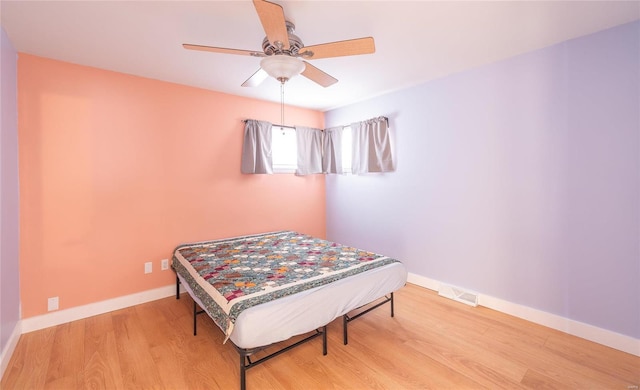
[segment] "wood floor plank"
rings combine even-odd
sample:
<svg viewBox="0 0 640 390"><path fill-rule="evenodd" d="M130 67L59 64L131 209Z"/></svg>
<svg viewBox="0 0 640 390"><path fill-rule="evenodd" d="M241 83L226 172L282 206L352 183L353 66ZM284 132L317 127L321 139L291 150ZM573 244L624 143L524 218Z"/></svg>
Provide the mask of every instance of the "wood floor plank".
<svg viewBox="0 0 640 390"><path fill-rule="evenodd" d="M540 390L549 390L572 389L572 387L565 384L561 383L534 370L528 370L523 378L522 383L525 387Z"/></svg>
<svg viewBox="0 0 640 390"><path fill-rule="evenodd" d="M83 382L84 366L85 330L85 322L82 320L59 325L55 327L55 332L46 378L46 384L52 383L59 379L63 378L66 386L72 377L78 383L74 383L72 387L78 387Z"/></svg>
<svg viewBox="0 0 640 390"><path fill-rule="evenodd" d="M16 350L10 361L2 380L0 388L15 389L44 389L46 382L46 376L51 358L51 352L56 329L54 326L43 330L22 335L16 347Z"/></svg>
<svg viewBox="0 0 640 390"><path fill-rule="evenodd" d="M349 345L342 345L342 321L338 318L328 326L328 356L323 356L319 338L246 371L248 389L492 389L499 388L518 389L631 389L640 384L640 358L501 313L482 307L473 308L438 296L435 292L410 284L396 293L396 316L391 319L388 304L375 310L349 324ZM191 298L183 294L179 301L172 297L22 335L0 384L2 390L77 389L237 389L239 385L239 356L231 344L223 344L224 335L206 315L198 316L198 336L193 336Z"/></svg>
<svg viewBox="0 0 640 390"><path fill-rule="evenodd" d="M395 382L411 388L448 387L479 387L478 383L461 374L454 371L437 361L414 349L405 347L406 343L411 343L413 339L420 337L406 327L402 319L398 317L390 318L388 312L381 316L381 312L372 312L366 315L371 318L363 317L349 324L349 343L346 349L349 353L350 358L356 361L362 361L369 365L378 372L385 372L387 377L393 378ZM425 372L440 372L440 375L428 376L424 375ZM337 324L336 328L341 331L341 324ZM389 351L400 351L390 355ZM335 341L339 344L343 340L339 339Z"/></svg>
<svg viewBox="0 0 640 390"><path fill-rule="evenodd" d="M568 360L574 361L581 366L588 367L591 371L598 372L606 376L614 377L620 381L621 385L630 386L636 385L640 383L640 362L637 357L630 354L621 353L617 350L566 334L562 335L551 335L545 344L545 348L551 351L556 355L561 356ZM616 365L613 368L610 363L612 359L616 361Z"/></svg>
<svg viewBox="0 0 640 390"><path fill-rule="evenodd" d="M167 337L171 337L173 333L169 314L169 320L165 314L168 311L166 311L163 304L164 300L160 300L143 305L136 306L136 312L140 325L144 330L146 339L150 348L161 345L166 341Z"/></svg>
<svg viewBox="0 0 640 390"><path fill-rule="evenodd" d="M487 342L493 350L498 351L513 360L530 368L534 368L536 372L554 381L570 388L600 387L599 388L626 387L626 383L621 382L614 377L591 369L586 369L585 365L574 360L556 353L551 353L545 345L541 346L534 344L529 344L522 340L518 342L512 337L502 335L497 329L489 332ZM511 354L515 347L519 354ZM624 353L617 351L621 359ZM505 347L504 341L509 339ZM562 337L571 337L566 334Z"/></svg>
<svg viewBox="0 0 640 390"><path fill-rule="evenodd" d="M280 388L298 389L302 388L313 389L318 389L323 387L326 380L321 376L316 375L317 372L315 367L317 363L313 357L320 351L321 341L319 338L309 343L301 346L289 352L277 357L270 362L264 363L264 368L274 379L278 384ZM248 375L252 375L251 369ZM292 371L297 374L291 375Z"/></svg>
<svg viewBox="0 0 640 390"><path fill-rule="evenodd" d="M64 390L68 389L81 388L80 384L82 381L82 375L77 375L79 374L72 374L68 376L62 377L57 377L53 379L46 382L44 388L46 390Z"/></svg>
<svg viewBox="0 0 640 390"><path fill-rule="evenodd" d="M119 389L124 387L122 379L123 377L120 368L120 360L118 354L118 349L116 341L115 332L112 330L99 335L86 338L85 354L84 361L85 370L83 387L86 389Z"/></svg>
<svg viewBox="0 0 640 390"><path fill-rule="evenodd" d="M406 343L411 343L411 340L396 343L391 338L383 350L374 345L370 345L366 340L355 339L358 333L354 331L346 351L348 351L347 359L354 362L361 362L372 368L374 372L383 373L382 377L391 382L385 384L384 388L392 388L400 386L404 388L484 388L478 382L444 364L440 361L432 358L415 349L408 347ZM395 351L402 350L399 354L388 354L389 348Z"/></svg>
<svg viewBox="0 0 640 390"><path fill-rule="evenodd" d="M151 355L149 343L146 338L145 330L140 324L135 307L125 309L112 313L117 351L117 356L120 363L120 370L122 374L122 381L125 388L144 388L148 389L157 388L163 388L159 375L158 370Z"/></svg>

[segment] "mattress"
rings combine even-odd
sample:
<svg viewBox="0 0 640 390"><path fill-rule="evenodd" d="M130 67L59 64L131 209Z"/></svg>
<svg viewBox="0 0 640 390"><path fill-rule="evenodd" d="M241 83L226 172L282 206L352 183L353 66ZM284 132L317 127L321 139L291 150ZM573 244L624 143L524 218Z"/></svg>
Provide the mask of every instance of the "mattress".
<svg viewBox="0 0 640 390"><path fill-rule="evenodd" d="M224 289L219 290L206 287L220 286L220 281L204 280L211 275L210 269L204 269L201 262L194 261L194 257L216 257L221 254L221 243L228 244L227 239L179 246L174 253L174 269L189 295L200 305L235 345L241 348L254 348L285 340L293 336L309 332L327 324L336 318L399 289L406 283L407 269L397 260L292 232L277 232L264 235L285 242L289 249L286 260L291 260L291 242L302 243L305 259L299 258L294 262L298 275L307 271L312 277L284 283L282 287L269 285L267 291L284 291L288 293L276 293L273 298L247 306L234 317L232 326L226 326L220 318L221 305L212 302L218 300L225 301L221 296L242 295L242 290ZM344 265L338 276L326 270L315 276L306 263L326 258L326 254L320 252L321 246L325 248L334 260L340 258L343 250L346 254L357 253L362 264ZM235 253L233 258L242 258L248 247L256 248L242 240L247 238L265 241L260 235L229 239L232 244L224 247ZM189 263L186 258L180 255L179 249L186 247L199 250ZM275 253L285 253L274 246L273 252L260 251L263 256L270 257ZM233 269L246 269L240 260ZM202 275L196 276L193 268L199 268ZM209 254L205 254L199 245L203 246ZM232 277L239 278L236 272ZM232 296L229 302L238 297ZM320 283L324 278L329 281ZM190 264L197 265L190 269ZM232 262L227 259L224 264ZM241 282L247 284L246 279Z"/></svg>

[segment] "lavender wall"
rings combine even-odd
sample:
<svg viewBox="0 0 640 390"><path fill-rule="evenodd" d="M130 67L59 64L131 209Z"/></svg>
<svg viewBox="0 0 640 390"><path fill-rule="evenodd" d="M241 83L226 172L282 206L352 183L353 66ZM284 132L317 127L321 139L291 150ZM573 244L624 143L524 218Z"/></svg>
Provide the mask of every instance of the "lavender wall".
<svg viewBox="0 0 640 390"><path fill-rule="evenodd" d="M413 273L640 339L640 22L635 22L492 64L325 113L327 127L383 115L389 116L395 143L398 170L393 174L362 176L329 176L326 181L327 201L327 238L401 258Z"/></svg>
<svg viewBox="0 0 640 390"><path fill-rule="evenodd" d="M4 30L0 28L0 58L1 62L0 83L0 110L1 116L0 127L0 352L4 352L11 336L19 320L19 260L18 256L19 238L19 208L17 117L17 54Z"/></svg>

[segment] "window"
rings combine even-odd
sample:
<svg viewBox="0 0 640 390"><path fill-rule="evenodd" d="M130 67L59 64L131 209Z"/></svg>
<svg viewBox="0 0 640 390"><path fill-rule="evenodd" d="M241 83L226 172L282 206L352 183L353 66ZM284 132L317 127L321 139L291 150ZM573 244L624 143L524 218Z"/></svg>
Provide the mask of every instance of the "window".
<svg viewBox="0 0 640 390"><path fill-rule="evenodd" d="M295 129L286 127L272 126L272 161L274 173L295 173L297 168L297 141ZM345 126L342 133L341 157L342 161L342 174L351 174L352 152L352 134L350 126Z"/></svg>
<svg viewBox="0 0 640 390"><path fill-rule="evenodd" d="M297 143L295 130L291 128L286 128L274 126L272 128L272 155L273 173L294 173L297 168Z"/></svg>

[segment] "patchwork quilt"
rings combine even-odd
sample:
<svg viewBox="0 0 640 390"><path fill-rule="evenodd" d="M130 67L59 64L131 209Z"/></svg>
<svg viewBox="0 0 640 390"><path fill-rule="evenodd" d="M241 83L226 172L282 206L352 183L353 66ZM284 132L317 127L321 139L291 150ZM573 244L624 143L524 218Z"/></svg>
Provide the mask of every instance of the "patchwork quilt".
<svg viewBox="0 0 640 390"><path fill-rule="evenodd" d="M226 335L226 341L232 332L235 321L244 309L333 282L337 280L398 261L391 258L291 231L284 231L180 245L174 251L172 266L176 273L183 277L195 294L203 303L207 312Z"/></svg>

